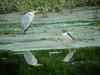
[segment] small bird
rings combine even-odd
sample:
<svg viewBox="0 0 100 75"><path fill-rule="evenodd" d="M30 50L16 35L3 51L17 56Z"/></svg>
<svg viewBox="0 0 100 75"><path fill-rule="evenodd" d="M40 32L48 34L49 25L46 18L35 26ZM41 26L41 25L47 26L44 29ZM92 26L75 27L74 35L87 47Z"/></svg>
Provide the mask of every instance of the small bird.
<svg viewBox="0 0 100 75"><path fill-rule="evenodd" d="M36 14L40 11L34 11L30 12L27 12L22 18L22 23L21 21L22 25L21 27L22 33L26 34L24 33L28 30L32 23L34 18L35 18L35 14Z"/></svg>
<svg viewBox="0 0 100 75"><path fill-rule="evenodd" d="M34 55L31 55L33 54L29 51L25 51L24 53L24 57L27 63L27 64L35 66L42 66L42 64L38 64L38 61Z"/></svg>

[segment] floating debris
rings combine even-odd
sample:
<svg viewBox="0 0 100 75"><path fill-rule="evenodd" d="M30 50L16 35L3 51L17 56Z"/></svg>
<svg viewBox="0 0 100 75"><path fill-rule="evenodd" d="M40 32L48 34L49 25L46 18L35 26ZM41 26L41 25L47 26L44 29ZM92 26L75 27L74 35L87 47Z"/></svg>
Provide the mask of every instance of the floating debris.
<svg viewBox="0 0 100 75"><path fill-rule="evenodd" d="M54 52L49 52L50 55L55 54L63 53L60 51L54 51L56 52L52 51Z"/></svg>

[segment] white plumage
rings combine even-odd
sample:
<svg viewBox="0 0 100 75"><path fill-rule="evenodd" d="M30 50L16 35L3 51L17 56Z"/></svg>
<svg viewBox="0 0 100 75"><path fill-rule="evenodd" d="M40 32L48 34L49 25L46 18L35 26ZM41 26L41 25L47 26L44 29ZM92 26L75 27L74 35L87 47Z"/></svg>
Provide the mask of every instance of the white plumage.
<svg viewBox="0 0 100 75"><path fill-rule="evenodd" d="M67 31L66 33L62 33L62 38L67 45L71 45L73 42L73 38ZM69 52L65 57L63 61L65 62L69 62L71 58L72 58L76 51L76 50L71 51L70 49Z"/></svg>
<svg viewBox="0 0 100 75"><path fill-rule="evenodd" d="M65 32L67 33L62 33L62 38L65 42L70 44L71 42L72 44L73 40L71 36L70 37L69 33Z"/></svg>
<svg viewBox="0 0 100 75"><path fill-rule="evenodd" d="M37 11L32 11L34 12L29 12L25 14L22 18L22 32L25 33L28 29L32 23L35 16L35 13L39 12Z"/></svg>

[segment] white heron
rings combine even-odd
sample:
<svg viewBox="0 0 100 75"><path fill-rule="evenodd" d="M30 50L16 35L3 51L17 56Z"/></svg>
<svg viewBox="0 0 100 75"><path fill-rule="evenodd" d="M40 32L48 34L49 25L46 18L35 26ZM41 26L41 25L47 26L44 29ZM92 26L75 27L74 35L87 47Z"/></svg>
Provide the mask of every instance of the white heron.
<svg viewBox="0 0 100 75"><path fill-rule="evenodd" d="M32 12L28 12L24 15L23 15L22 20L22 24L21 28L23 29L21 29L24 34L26 34L24 33L28 30L32 23L36 13L38 13L38 11L33 11Z"/></svg>
<svg viewBox="0 0 100 75"><path fill-rule="evenodd" d="M66 44L72 44L74 40L73 41L74 38L69 34L71 33L66 32L64 33L62 33L62 35L63 39ZM69 62L71 58L72 58L76 51L75 49L73 50L69 50L69 52L65 57L63 61L65 62Z"/></svg>
<svg viewBox="0 0 100 75"><path fill-rule="evenodd" d="M30 51L26 51L25 53L24 51L24 57L27 63L27 64L35 66L44 66L42 64L38 64L38 60L36 58Z"/></svg>

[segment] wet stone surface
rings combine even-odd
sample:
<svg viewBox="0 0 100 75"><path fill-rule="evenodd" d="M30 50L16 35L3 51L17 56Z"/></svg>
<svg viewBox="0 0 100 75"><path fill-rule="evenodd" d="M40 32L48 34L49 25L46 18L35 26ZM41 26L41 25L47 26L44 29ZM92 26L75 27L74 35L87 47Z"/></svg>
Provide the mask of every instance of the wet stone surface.
<svg viewBox="0 0 100 75"><path fill-rule="evenodd" d="M24 34L17 34L17 35L13 37L13 34L3 35L0 36L0 50L11 50L15 51L32 50L42 50L57 49L72 48L76 48L90 46L100 46L100 31L98 30L99 26L92 25L95 23L93 22L86 22L88 23L81 22L77 22L79 23L68 24L68 23L52 24L48 24L40 26L35 27L33 26L28 30L26 34L22 35ZM70 44L66 43L67 42L63 40L61 36L61 33L63 33L63 31L69 32L73 37L74 38L75 38L74 42Z"/></svg>

